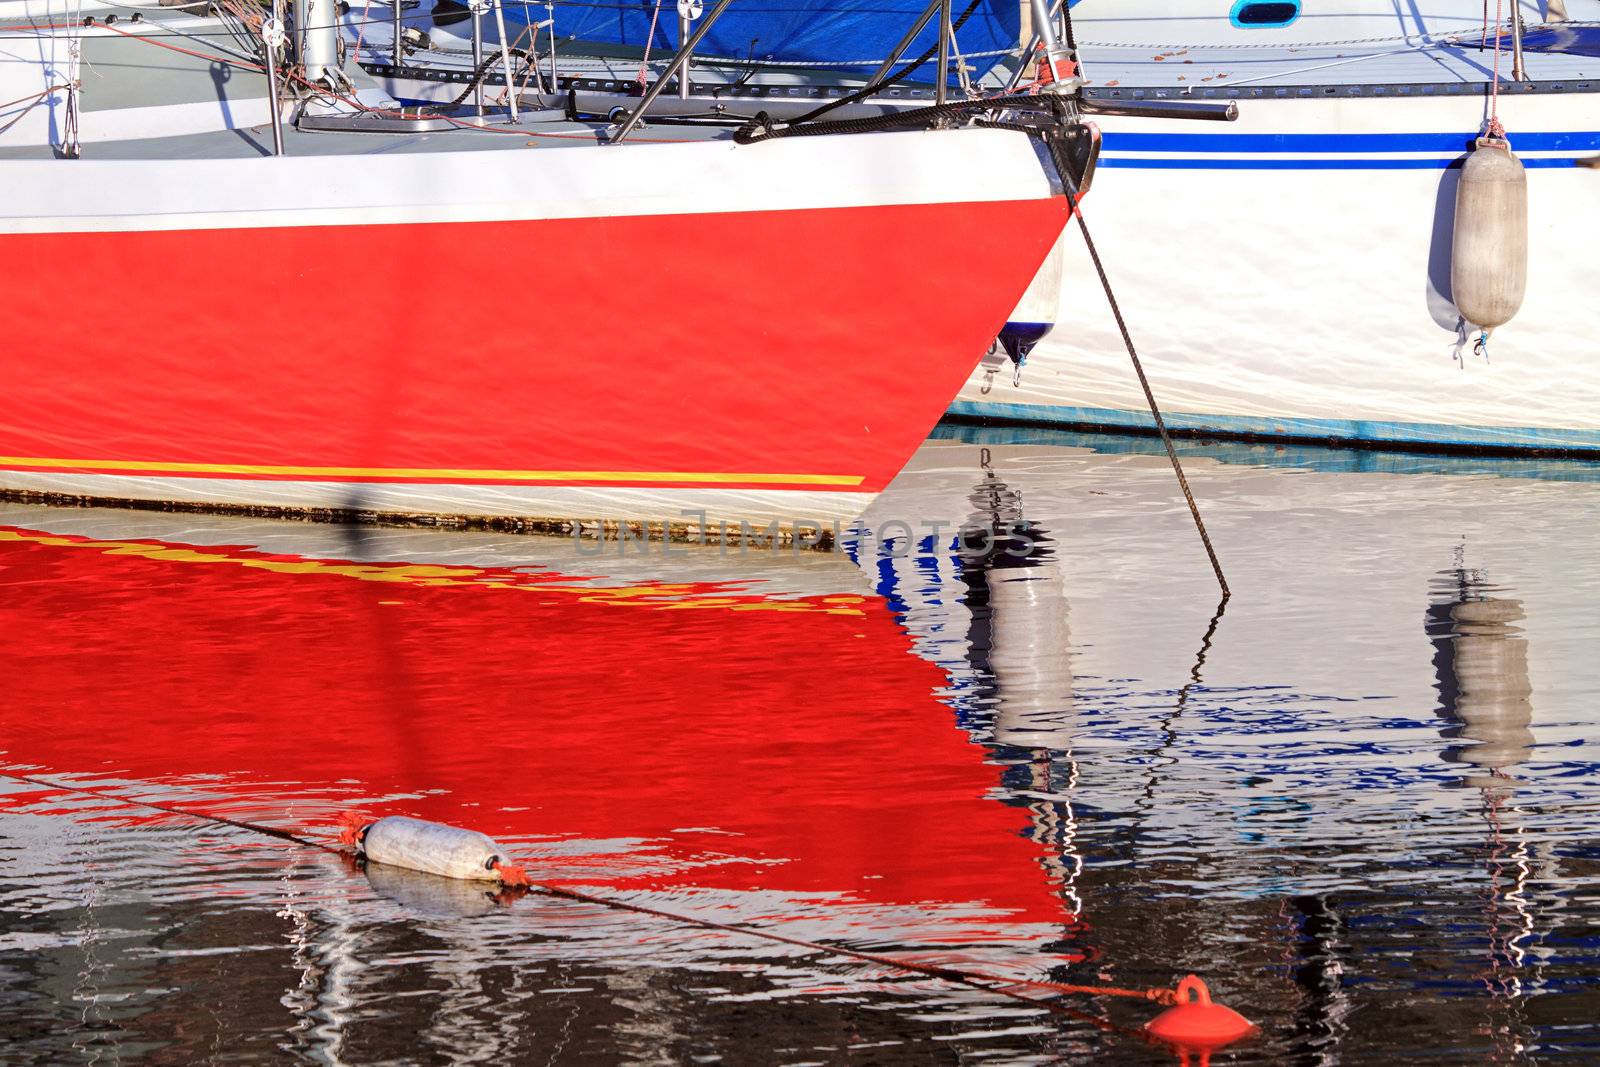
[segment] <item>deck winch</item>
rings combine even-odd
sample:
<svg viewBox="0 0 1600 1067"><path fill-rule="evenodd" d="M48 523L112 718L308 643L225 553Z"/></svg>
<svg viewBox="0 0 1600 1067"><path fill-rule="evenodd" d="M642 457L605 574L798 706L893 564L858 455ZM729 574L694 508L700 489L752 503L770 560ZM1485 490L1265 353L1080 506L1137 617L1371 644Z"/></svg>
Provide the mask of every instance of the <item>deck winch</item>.
<svg viewBox="0 0 1600 1067"><path fill-rule="evenodd" d="M1450 274L1453 301L1463 320L1480 329L1480 350L1493 329L1510 320L1520 308L1526 288L1528 245L1528 202L1526 171L1505 137L1492 128L1488 135L1478 138L1462 166L1456 197Z"/></svg>

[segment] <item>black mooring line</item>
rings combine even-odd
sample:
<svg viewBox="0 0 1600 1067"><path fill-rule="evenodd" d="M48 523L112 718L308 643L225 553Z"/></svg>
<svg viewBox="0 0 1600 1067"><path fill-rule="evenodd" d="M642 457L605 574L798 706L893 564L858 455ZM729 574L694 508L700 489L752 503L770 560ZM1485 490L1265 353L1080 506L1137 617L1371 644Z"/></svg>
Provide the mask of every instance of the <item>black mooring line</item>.
<svg viewBox="0 0 1600 1067"><path fill-rule="evenodd" d="M1096 1026L1103 1030L1144 1037L1143 1032L1069 1007L1059 1001L1030 996L1008 987L1050 988L1057 992L1098 992L1127 994L1110 986L1102 990L1062 986L1053 982L1007 977L919 963L842 946L794 938L748 924L723 922L656 908L560 886L531 882L515 887L547 897L576 901L665 920L681 925L751 937L810 950L823 955L856 960L942 980L1019 1001ZM349 854L342 848L272 827L235 820L201 811L176 807L80 785L33 777L8 768L0 770L0 776L48 789L79 794L253 832L341 856Z"/></svg>
<svg viewBox="0 0 1600 1067"><path fill-rule="evenodd" d="M297 835L292 832L269 826L244 822L206 812L166 805L80 785L53 781L18 773L10 769L0 770L1 776L40 787L65 792L72 792L107 800L126 806L142 807L165 813L226 826L272 837L315 849L343 855L343 850L318 841Z"/></svg>
<svg viewBox="0 0 1600 1067"><path fill-rule="evenodd" d="M1224 602L1231 596L1231 592L1178 456L1115 296L1110 282L1088 228L1077 195L1077 188L1067 168L1061 167L1061 177L1069 205L1076 219L1142 389L1155 424L1171 463L1221 590Z"/></svg>

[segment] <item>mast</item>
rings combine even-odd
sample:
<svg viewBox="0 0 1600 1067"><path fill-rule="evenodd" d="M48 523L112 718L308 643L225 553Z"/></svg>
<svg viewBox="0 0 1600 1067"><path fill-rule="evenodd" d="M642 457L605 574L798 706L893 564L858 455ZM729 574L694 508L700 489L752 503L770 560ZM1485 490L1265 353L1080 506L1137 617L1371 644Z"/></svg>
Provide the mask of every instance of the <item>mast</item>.
<svg viewBox="0 0 1600 1067"><path fill-rule="evenodd" d="M337 78L339 69L338 46L339 33L337 9L334 0L295 0L294 11L301 62L306 80L314 84L326 84L329 77Z"/></svg>

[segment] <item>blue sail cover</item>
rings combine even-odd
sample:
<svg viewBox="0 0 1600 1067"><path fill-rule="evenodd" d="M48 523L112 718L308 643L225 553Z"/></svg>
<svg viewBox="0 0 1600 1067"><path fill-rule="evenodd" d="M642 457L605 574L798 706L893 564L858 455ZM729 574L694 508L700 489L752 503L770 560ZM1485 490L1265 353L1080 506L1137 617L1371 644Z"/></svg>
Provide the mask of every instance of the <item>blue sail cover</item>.
<svg viewBox="0 0 1600 1067"><path fill-rule="evenodd" d="M866 74L890 55L898 41L927 7L929 0L733 0L696 49L697 55L745 60L770 60L827 65L844 73ZM597 0L554 4L555 29L558 40L644 46L657 0ZM1020 7L1017 0L977 0L977 5L955 36L963 56L1017 47L1020 31ZM679 47L679 25L675 0L662 0L651 49L663 56ZM902 61L907 63L938 43L934 17L906 51ZM537 21L547 16L540 0L505 5L507 18ZM968 60L980 77L1003 57L989 56ZM958 19L973 0L952 0L952 19ZM915 73L924 80L935 77L932 61ZM856 61L860 67L839 67L840 61Z"/></svg>
<svg viewBox="0 0 1600 1067"><path fill-rule="evenodd" d="M1600 58L1600 27L1592 24L1570 24L1557 23L1524 30L1524 51L1553 52Z"/></svg>

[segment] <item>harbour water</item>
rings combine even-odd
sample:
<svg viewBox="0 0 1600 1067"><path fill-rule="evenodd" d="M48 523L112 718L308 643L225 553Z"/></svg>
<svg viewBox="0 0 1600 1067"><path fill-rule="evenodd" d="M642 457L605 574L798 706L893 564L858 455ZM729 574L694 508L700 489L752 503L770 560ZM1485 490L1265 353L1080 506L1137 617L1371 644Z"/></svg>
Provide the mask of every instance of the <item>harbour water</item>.
<svg viewBox="0 0 1600 1067"><path fill-rule="evenodd" d="M293 1059L332 1063L916 1063L1179 1062L1136 1032L1156 1010L1141 1001L1021 990L1034 1004L864 960L682 923L669 915L748 924L794 939L1007 977L1144 989L1195 973L1260 1029L1211 1063L1593 1062L1600 1057L1600 779L1600 537L1600 466L1184 443L1186 466L1234 591L1224 607L1159 447L1144 439L943 425L866 518L873 534L836 553L580 548L559 539L0 504L0 617L6 685L0 720L0 1004L0 1058L9 1063L181 1063ZM502 893L372 866L249 829L246 823L326 839L346 811L414 814L491 833L540 881L670 914L650 916L584 901Z"/></svg>

